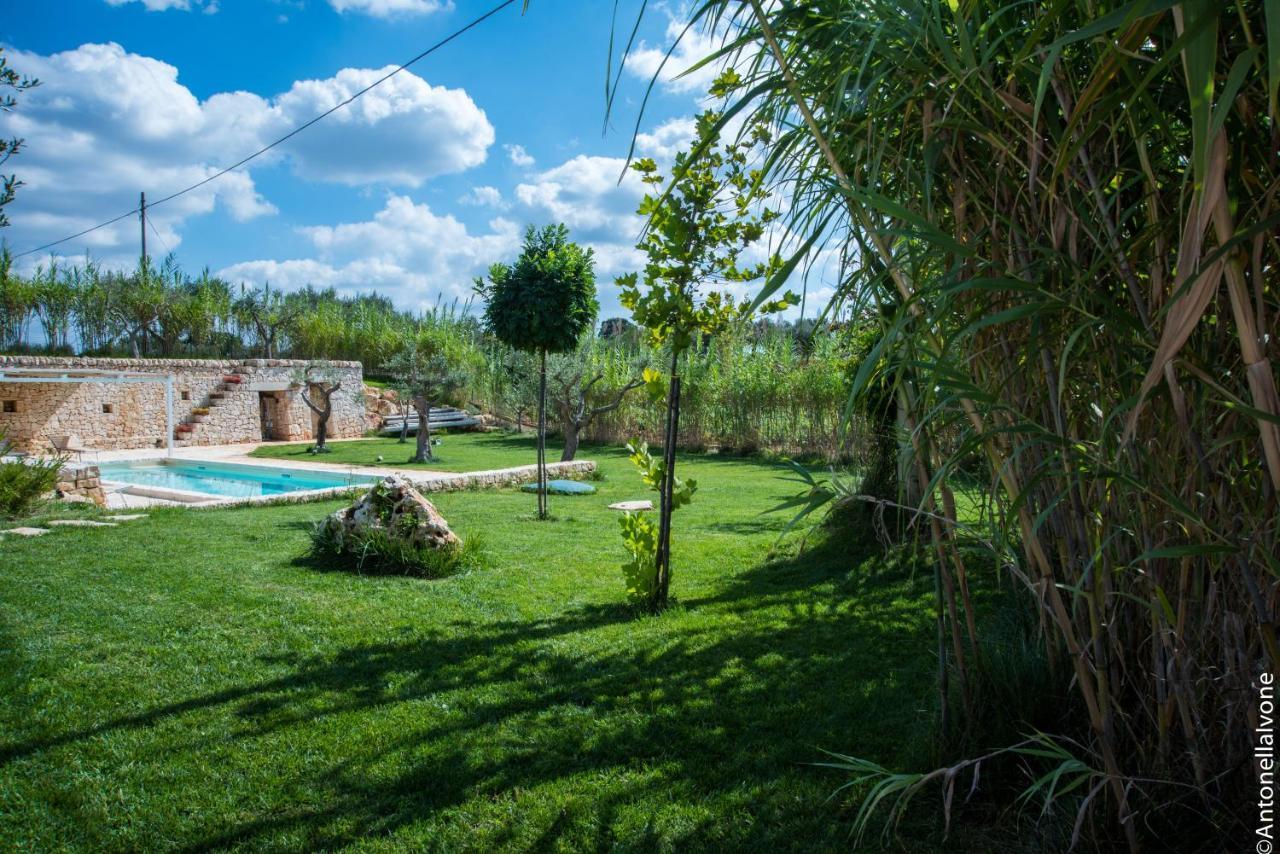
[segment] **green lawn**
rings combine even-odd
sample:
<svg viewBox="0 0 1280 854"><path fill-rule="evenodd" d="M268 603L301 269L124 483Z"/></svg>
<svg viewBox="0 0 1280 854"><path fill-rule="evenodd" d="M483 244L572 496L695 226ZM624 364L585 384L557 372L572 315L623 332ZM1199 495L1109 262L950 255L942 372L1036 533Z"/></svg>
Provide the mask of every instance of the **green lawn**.
<svg viewBox="0 0 1280 854"><path fill-rule="evenodd" d="M408 463L415 451L415 437L410 436L408 443L400 444L396 438L327 442L330 454L314 455L308 453L311 443L263 446L252 452L253 457L295 460L330 464L430 469L450 472L486 470L536 463L536 448L533 434L460 432L455 434L432 434L442 443L433 447L434 461L424 464ZM562 446L549 439L547 458L551 463L559 459ZM589 448L579 452L579 459L590 459Z"/></svg>
<svg viewBox="0 0 1280 854"><path fill-rule="evenodd" d="M635 617L622 605L619 525L607 502L646 496L621 450L586 448L606 475L597 496L551 499L555 522L533 521L534 496L504 489L432 496L462 537L482 536L488 566L440 581L356 576L314 565L306 558L308 525L338 503L202 511L163 510L115 529L59 530L37 540L0 540L0 840L13 849L156 850L355 848L361 850L847 850L855 800L829 796L847 777L815 765L826 748L917 768L925 759L933 665L930 578L885 567L876 549L813 537L802 555L795 535L770 557L785 517L759 513L793 491L776 466L687 455L682 472L700 481L695 503L677 513L674 589L680 604L660 617ZM448 465L479 458L485 467L528 462L528 439L470 435L445 438ZM375 443L335 443L352 457ZM931 803L922 830L937 829Z"/></svg>

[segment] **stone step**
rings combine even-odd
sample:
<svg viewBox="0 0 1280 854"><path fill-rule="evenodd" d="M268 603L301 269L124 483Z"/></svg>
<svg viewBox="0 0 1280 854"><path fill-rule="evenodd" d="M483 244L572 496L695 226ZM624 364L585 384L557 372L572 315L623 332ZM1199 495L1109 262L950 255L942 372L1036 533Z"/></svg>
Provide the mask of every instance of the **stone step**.
<svg viewBox="0 0 1280 854"><path fill-rule="evenodd" d="M39 536L49 533L51 529L32 527L20 527L8 529L0 531L0 534L10 534L27 537Z"/></svg>

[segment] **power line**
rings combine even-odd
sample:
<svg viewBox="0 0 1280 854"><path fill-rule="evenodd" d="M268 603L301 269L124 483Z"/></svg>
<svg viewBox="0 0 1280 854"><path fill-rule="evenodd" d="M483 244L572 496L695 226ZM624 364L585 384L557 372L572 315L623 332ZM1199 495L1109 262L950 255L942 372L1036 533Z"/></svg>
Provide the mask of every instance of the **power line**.
<svg viewBox="0 0 1280 854"><path fill-rule="evenodd" d="M489 10L344 100L255 152L196 183L146 205L148 209L163 204L201 187L250 162L302 132L343 107L348 105L387 80L405 70L480 24L517 0L504 0ZM86 235L139 213L141 208L136 207L129 211L99 224L72 235L14 255L15 259L39 252Z"/></svg>
<svg viewBox="0 0 1280 854"><path fill-rule="evenodd" d="M146 224L150 229L165 251L166 258L170 253L170 249L160 233L156 228L152 220L148 219Z"/></svg>

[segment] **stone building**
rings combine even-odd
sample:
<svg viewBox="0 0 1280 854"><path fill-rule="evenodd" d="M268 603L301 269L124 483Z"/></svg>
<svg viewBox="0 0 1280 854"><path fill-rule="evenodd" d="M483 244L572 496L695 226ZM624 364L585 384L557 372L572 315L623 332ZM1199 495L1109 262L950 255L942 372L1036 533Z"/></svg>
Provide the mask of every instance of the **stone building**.
<svg viewBox="0 0 1280 854"><path fill-rule="evenodd" d="M68 439L83 447L103 450L165 446L166 413L165 386L162 382L128 383L76 382L76 372L171 375L173 379L173 417L176 445L206 445L272 440L304 440L313 438L318 419L301 397L308 362L292 360L215 360L0 356L0 370L69 371L68 382L6 382L0 376L0 430L16 448L39 454ZM358 437L366 430L362 369L360 362L331 362L316 366L310 378L315 381L341 381L341 387L332 397L333 412L328 424L329 438Z"/></svg>

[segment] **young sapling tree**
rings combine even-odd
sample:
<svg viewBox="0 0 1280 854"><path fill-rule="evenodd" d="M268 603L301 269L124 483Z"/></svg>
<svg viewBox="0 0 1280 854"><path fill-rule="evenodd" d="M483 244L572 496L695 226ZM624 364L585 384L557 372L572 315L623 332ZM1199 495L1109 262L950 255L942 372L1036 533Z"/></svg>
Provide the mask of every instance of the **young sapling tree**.
<svg viewBox="0 0 1280 854"><path fill-rule="evenodd" d="M753 128L747 139L723 145L717 139L719 114L709 111L698 116L694 154L677 154L669 184L652 159L644 158L631 165L655 189L667 184L665 191L644 196L638 212L648 218L648 227L638 247L649 259L641 276L633 273L619 278L622 305L630 310L635 321L647 330L653 346L669 346L670 366L666 381L666 416L662 460L656 463L660 502L655 562L656 577L649 608L660 609L667 604L670 582L671 515L675 502L675 470L681 385L679 370L681 356L703 337L716 335L732 321L747 319L752 313L751 303L735 304L730 293L706 288L761 279L780 273L784 266L777 254L755 264L740 265L743 253L760 238L778 213L765 207L768 196L760 171L747 166L752 145L769 141L765 127ZM646 384L655 400L664 396L663 378L657 370L645 370ZM760 313L774 313L799 300L789 291L783 298L757 307Z"/></svg>

